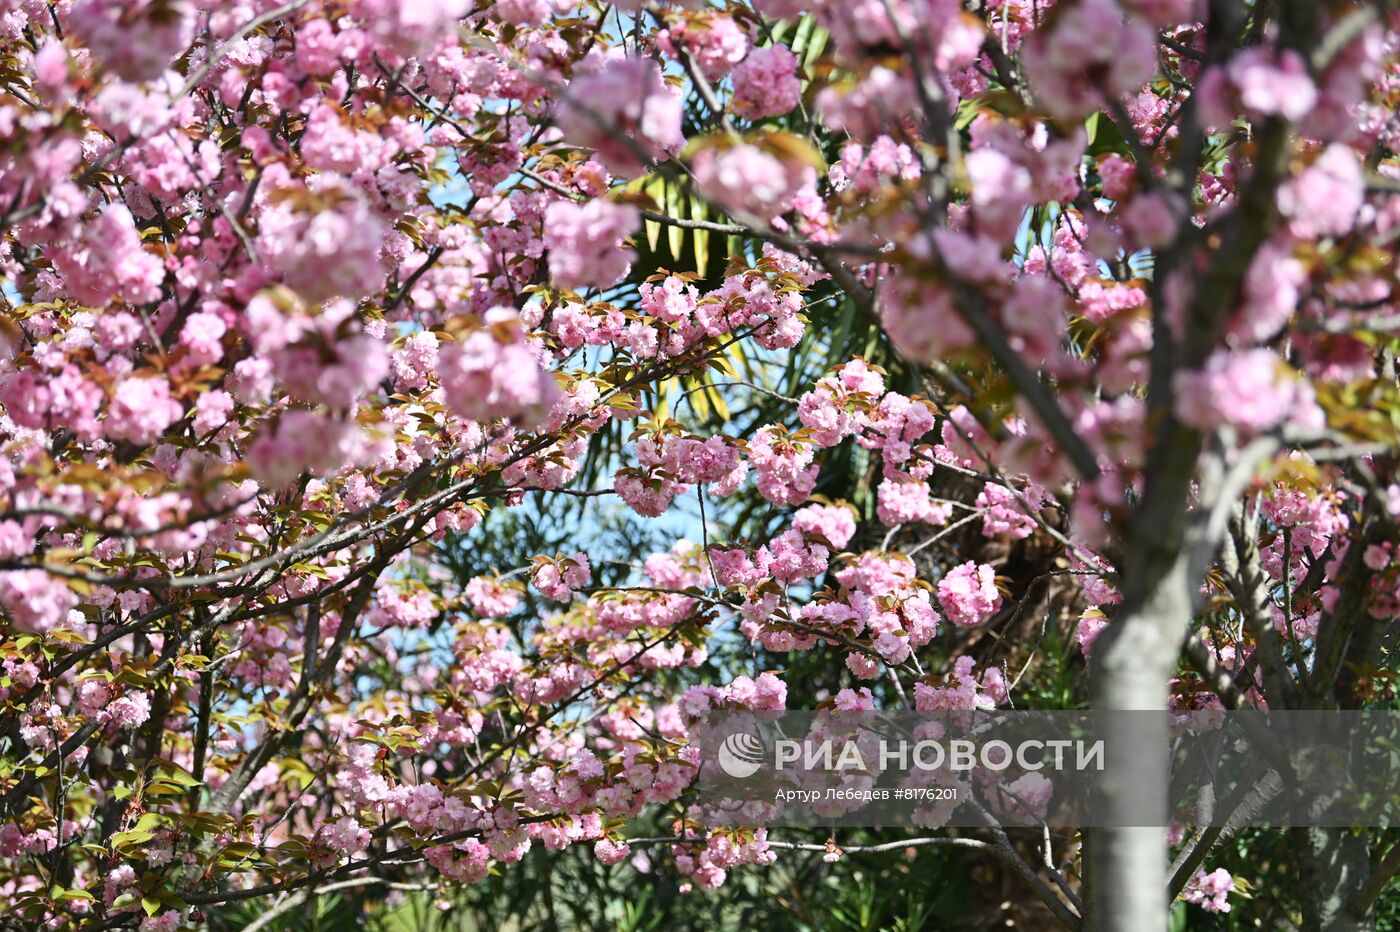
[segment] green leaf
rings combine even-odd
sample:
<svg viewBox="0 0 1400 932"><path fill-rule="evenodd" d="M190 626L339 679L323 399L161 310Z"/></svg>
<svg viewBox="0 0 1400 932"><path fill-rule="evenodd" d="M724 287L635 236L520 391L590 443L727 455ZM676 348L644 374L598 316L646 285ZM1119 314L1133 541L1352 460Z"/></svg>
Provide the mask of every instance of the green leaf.
<svg viewBox="0 0 1400 932"><path fill-rule="evenodd" d="M77 889L67 889L55 893L55 899L64 900L72 900L93 901L96 899L92 894L85 890Z"/></svg>
<svg viewBox="0 0 1400 932"><path fill-rule="evenodd" d="M111 839L112 849L121 850L132 846L143 844L150 841L154 838L154 833L147 831L128 831L114 834Z"/></svg>

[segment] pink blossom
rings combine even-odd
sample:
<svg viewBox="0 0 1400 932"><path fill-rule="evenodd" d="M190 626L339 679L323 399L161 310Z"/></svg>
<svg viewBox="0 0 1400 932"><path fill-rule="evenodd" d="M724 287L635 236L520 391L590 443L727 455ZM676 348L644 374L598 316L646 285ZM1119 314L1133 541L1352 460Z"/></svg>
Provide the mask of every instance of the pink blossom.
<svg viewBox="0 0 1400 932"><path fill-rule="evenodd" d="M71 28L101 62L127 81L143 81L158 78L189 45L194 33L194 10L187 0L173 0L163 3L152 0L79 0L69 12Z"/></svg>
<svg viewBox="0 0 1400 932"><path fill-rule="evenodd" d="M117 203L104 207L94 220L83 225L79 235L73 244L50 250L49 255L55 266L63 275L72 294L81 303L94 306L105 305L116 297L136 305L156 300L164 273L163 263L154 255L144 249L132 215L127 206Z"/></svg>
<svg viewBox="0 0 1400 932"><path fill-rule="evenodd" d="M292 483L304 470L319 475L330 474L352 462L360 450L360 437L356 424L324 414L300 409L294 409L282 413L260 429L247 453L247 459L254 475L270 487L280 488Z"/></svg>
<svg viewBox="0 0 1400 932"><path fill-rule="evenodd" d="M1292 49L1278 51L1262 46L1250 46L1237 53L1223 69L1218 67L1206 70L1197 87L1202 121L1217 129L1224 129L1232 122L1238 109L1243 109L1250 116L1278 115L1292 121L1299 120L1313 108L1317 100L1317 91L1301 55Z"/></svg>
<svg viewBox="0 0 1400 932"><path fill-rule="evenodd" d="M1186 423L1204 431L1224 423L1252 432L1268 430L1286 419L1301 430L1321 428L1323 416L1314 399L1310 385L1286 367L1273 351L1263 348L1250 350L1221 350L1211 355L1202 370L1179 372L1176 377L1176 414Z"/></svg>
<svg viewBox="0 0 1400 932"><path fill-rule="evenodd" d="M417 628L427 626L438 614L438 605L428 590L418 587L380 584L375 591L375 604L369 615L374 625L381 627Z"/></svg>
<svg viewBox="0 0 1400 932"><path fill-rule="evenodd" d="M1201 906L1205 911L1213 913L1225 913L1231 911L1231 905L1228 901L1229 894L1235 889L1232 875L1224 868L1218 868L1214 871L1208 873L1203 869L1198 870L1188 883L1181 895L1186 902Z"/></svg>
<svg viewBox="0 0 1400 932"><path fill-rule="evenodd" d="M119 383L109 406L105 426L105 433L109 437L137 444L147 444L158 437L184 413L181 405L171 397L169 383L163 376L132 376Z"/></svg>
<svg viewBox="0 0 1400 932"><path fill-rule="evenodd" d="M619 176L630 176L640 171L644 162L675 154L684 143L681 127L681 102L664 83L659 68L652 60L636 57L620 57L608 60L598 72L575 78L558 110L557 121L566 138L577 145L593 149L601 162Z"/></svg>
<svg viewBox="0 0 1400 932"><path fill-rule="evenodd" d="M1073 119L1085 116L1105 100L1137 91L1152 76L1155 62L1155 34L1147 24L1126 15L1114 0L1080 0L1025 39L1022 64L1038 101L1055 117Z"/></svg>
<svg viewBox="0 0 1400 932"><path fill-rule="evenodd" d="M933 501L928 482L885 478L880 484L877 494L877 513L882 524L892 527L900 524L920 522L934 524L945 524L950 514L950 507L944 503Z"/></svg>
<svg viewBox="0 0 1400 932"><path fill-rule="evenodd" d="M1134 165L1116 154L1111 154L1098 163L1098 171L1102 180L1104 197L1117 201L1125 199L1130 193L1136 170Z"/></svg>
<svg viewBox="0 0 1400 932"><path fill-rule="evenodd" d="M1063 287L1048 276L1022 275L1013 282L1011 291L1001 306L1001 314L1012 348L1035 364L1056 360L1059 356L1058 340L1067 322L1067 302Z"/></svg>
<svg viewBox="0 0 1400 932"><path fill-rule="evenodd" d="M459 342L450 345L440 353L439 361L443 390L449 405L458 416L484 422L500 418L512 418L528 428L542 421L559 396L558 386L550 372L542 367L534 350L524 342L513 311L502 308L487 312L488 327L474 330Z"/></svg>
<svg viewBox="0 0 1400 932"><path fill-rule="evenodd" d="M1157 192L1138 194L1119 209L1118 218L1129 246L1143 248L1161 248L1169 244L1176 235L1184 212L1174 196Z"/></svg>
<svg viewBox="0 0 1400 932"><path fill-rule="evenodd" d="M196 366L210 364L219 360L223 354L221 342L228 329L221 316L210 313L197 313L191 315L180 332L180 342L187 352L187 361Z"/></svg>
<svg viewBox="0 0 1400 932"><path fill-rule="evenodd" d="M1054 793L1054 783L1042 773L1030 772L1022 775L1004 786L998 785L991 790L997 809L1009 815L1012 821L1043 821Z"/></svg>
<svg viewBox="0 0 1400 932"><path fill-rule="evenodd" d="M855 516L849 508L836 506L812 505L799 510L793 517L793 527L806 536L816 538L839 550L847 545L856 532Z"/></svg>
<svg viewBox="0 0 1400 932"><path fill-rule="evenodd" d="M722 149L704 148L692 160L692 168L701 193L723 208L740 211L766 219L788 212L792 207L792 200L811 173L809 169L785 163L776 156L755 145L741 144Z"/></svg>
<svg viewBox="0 0 1400 932"><path fill-rule="evenodd" d="M58 90L66 84L69 77L69 55L61 42L51 40L43 45L34 55L33 65L35 77L40 84L52 90Z"/></svg>
<svg viewBox="0 0 1400 932"><path fill-rule="evenodd" d="M1199 7L1199 0L1124 0L1126 6L1158 28L1162 28L1191 21Z"/></svg>
<svg viewBox="0 0 1400 932"><path fill-rule="evenodd" d="M978 508L985 509L982 526L984 536L991 537L1004 534L1013 539L1022 539L1031 535L1037 526L1034 514L1027 514L1027 509L1034 511L1044 507L1050 500L1048 493L1042 488L1033 485L1021 492L1020 498L1005 486L994 482L987 482L975 501Z"/></svg>
<svg viewBox="0 0 1400 932"><path fill-rule="evenodd" d="M994 669L984 670L980 678L976 674L976 661L970 656L964 655L955 660L953 669L940 687L921 682L915 685L915 708L922 712L936 712L962 710L991 709L1006 698L1005 684L999 670Z"/></svg>
<svg viewBox="0 0 1400 932"><path fill-rule="evenodd" d="M150 696L144 692L133 690L106 704L101 714L104 719L122 730L134 729L145 723L149 718L151 710Z"/></svg>
<svg viewBox="0 0 1400 932"><path fill-rule="evenodd" d="M40 569L0 571L0 605L14 625L21 630L47 632L67 624L69 614L78 604L77 595L61 580Z"/></svg>
<svg viewBox="0 0 1400 932"><path fill-rule="evenodd" d="M564 602L571 598L574 590L587 585L591 578L591 566L588 556L583 553L576 553L571 556L557 561L551 561L540 564L531 581L541 593L552 600Z"/></svg>
<svg viewBox="0 0 1400 932"><path fill-rule="evenodd" d="M518 25L538 25L546 21L552 10L550 3L545 0L498 0L493 10L505 21Z"/></svg>
<svg viewBox="0 0 1400 932"><path fill-rule="evenodd" d="M803 424L812 431L812 439L822 446L833 446L849 436L858 433L868 420L870 405L884 392L884 379L878 372L869 368L864 361L858 359L846 364L837 375L822 378L813 389L799 398L798 415Z"/></svg>
<svg viewBox="0 0 1400 932"><path fill-rule="evenodd" d="M731 105L736 114L751 121L786 114L796 107L800 98L801 82L797 74L798 58L786 45L773 45L753 50L734 70L731 78L734 92Z"/></svg>
<svg viewBox="0 0 1400 932"><path fill-rule="evenodd" d="M183 921L181 910L168 910L157 915L144 918L139 927L139 932L174 932L179 929Z"/></svg>
<svg viewBox="0 0 1400 932"><path fill-rule="evenodd" d="M392 373L397 384L407 389L424 389L436 368L440 346L437 336L431 332L424 331L413 334L406 338L400 347L392 352L390 364Z"/></svg>
<svg viewBox="0 0 1400 932"><path fill-rule="evenodd" d="M475 612L483 618L497 618L510 614L520 603L520 595L517 587L492 577L478 576L469 581L465 588L465 594Z"/></svg>
<svg viewBox="0 0 1400 932"><path fill-rule="evenodd" d="M367 198L345 181L324 173L315 177L314 193L327 200L326 209L310 211L299 209L292 198L275 200L259 213L257 248L260 256L281 273L284 282L308 302L321 302L334 297L358 298L383 287L385 275L379 254L388 232L382 219L373 211Z"/></svg>
<svg viewBox="0 0 1400 932"><path fill-rule="evenodd" d="M854 676L862 679L873 680L878 676L880 668L879 662L863 653L853 652L847 654L845 662L847 667Z"/></svg>
<svg viewBox="0 0 1400 932"><path fill-rule="evenodd" d="M1245 278L1241 306L1229 323L1229 331L1233 335L1252 342L1260 342L1271 337L1284 327L1298 308L1308 272L1286 245L1268 241L1256 253Z"/></svg>
<svg viewBox="0 0 1400 932"><path fill-rule="evenodd" d="M899 280L887 284L881 296L880 313L882 325L897 349L911 361L927 364L943 358L972 344L973 335L956 309L951 292L940 283Z"/></svg>
<svg viewBox="0 0 1400 932"><path fill-rule="evenodd" d="M544 244L549 251L549 267L551 278L558 287L575 290L586 287L607 288L625 277L636 254L633 250L622 248L622 242L635 231L639 219L636 207L600 200L591 200L581 205L568 201L558 201L549 206L544 218Z"/></svg>
<svg viewBox="0 0 1400 932"><path fill-rule="evenodd" d="M994 238L1004 239L1014 234L1025 210L1034 200L1032 175L1027 169L996 148L975 148L964 160L971 188L971 202L975 209L979 229Z"/></svg>
<svg viewBox="0 0 1400 932"><path fill-rule="evenodd" d="M762 14L769 17L781 19L793 19L805 13L814 12L824 6L827 0L755 0L754 6Z"/></svg>
<svg viewBox="0 0 1400 932"><path fill-rule="evenodd" d="M875 704L873 696L869 688L862 687L857 690L849 688L841 689L833 698L833 704L838 711L871 711L875 709Z"/></svg>
<svg viewBox="0 0 1400 932"><path fill-rule="evenodd" d="M761 569L755 565L746 551L737 548L729 550L713 549L708 552L720 585L727 587L735 585L752 586L762 579L765 575Z"/></svg>
<svg viewBox="0 0 1400 932"><path fill-rule="evenodd" d="M775 504L796 505L805 501L814 489L819 469L813 462L813 451L809 444L785 439L776 428L766 427L759 430L749 444L750 461L756 472L756 480L760 493Z"/></svg>
<svg viewBox="0 0 1400 932"><path fill-rule="evenodd" d="M829 170L829 180L836 190L843 191L849 188L859 193L870 193L889 185L918 180L922 168L908 144L895 142L889 135L879 135L868 148L855 141L848 143L841 149L841 157Z"/></svg>
<svg viewBox="0 0 1400 932"><path fill-rule="evenodd" d="M350 6L352 14L361 21L366 31L387 49L405 56L430 52L439 42L454 36L455 23L469 12L471 5L469 0L417 0L411 3L403 3L396 0L353 0Z"/></svg>
<svg viewBox="0 0 1400 932"><path fill-rule="evenodd" d="M949 571L939 582L937 588L938 601L948 619L960 627L975 627L987 622L1002 605L1002 597L995 583L995 571L990 566L969 561Z"/></svg>
<svg viewBox="0 0 1400 932"><path fill-rule="evenodd" d="M1102 611L1092 608L1085 611L1080 617L1076 625L1074 639L1082 654L1087 658L1091 656L1092 647L1100 633L1109 625Z"/></svg>
<svg viewBox="0 0 1400 932"><path fill-rule="evenodd" d="M1279 210L1293 221L1293 228L1300 236L1321 235L1341 236L1350 229L1364 201L1365 184L1360 157L1351 147L1338 143L1328 146L1306 170L1280 187L1278 197Z"/></svg>
<svg viewBox="0 0 1400 932"><path fill-rule="evenodd" d="M357 132L345 124L337 110L326 104L320 104L309 113L301 141L302 154L308 165L322 171L352 174L363 169L375 169L383 160L384 145L378 136Z"/></svg>
<svg viewBox="0 0 1400 932"><path fill-rule="evenodd" d="M449 879L462 883L479 883L487 877L489 872L490 849L475 837L447 845L432 846L424 849L424 855L429 863Z"/></svg>
<svg viewBox="0 0 1400 932"><path fill-rule="evenodd" d="M742 675L735 678L720 693L722 701L743 707L755 711L782 711L786 708L787 686L779 677L771 673L762 673L756 679Z"/></svg>
<svg viewBox="0 0 1400 932"><path fill-rule="evenodd" d="M674 55L683 49L707 81L713 84L724 78L736 64L743 59L749 48L748 35L736 22L734 17L720 14L692 17L681 24L658 35L658 44Z"/></svg>
<svg viewBox="0 0 1400 932"><path fill-rule="evenodd" d="M349 816L344 816L336 821L323 824L317 831L317 837L341 856L348 856L364 850L371 840L370 832Z"/></svg>
<svg viewBox="0 0 1400 932"><path fill-rule="evenodd" d="M1368 568L1378 572L1387 568L1392 561L1393 553L1393 545L1388 542L1381 544L1375 544L1368 546L1364 552L1363 561Z"/></svg>
<svg viewBox="0 0 1400 932"><path fill-rule="evenodd" d="M682 323L690 320L694 313L699 295L695 287L676 276L668 276L658 284L653 282L643 283L639 289L642 309L661 320L671 323Z"/></svg>
<svg viewBox="0 0 1400 932"><path fill-rule="evenodd" d="M687 487L662 475L641 473L634 470L619 470L614 479L614 488L618 495L638 514L645 517L658 517L664 513L676 496Z"/></svg>
<svg viewBox="0 0 1400 932"><path fill-rule="evenodd" d="M600 862L606 865L617 864L631 856L631 847L625 842L616 842L606 837L595 842L594 849L595 855Z"/></svg>

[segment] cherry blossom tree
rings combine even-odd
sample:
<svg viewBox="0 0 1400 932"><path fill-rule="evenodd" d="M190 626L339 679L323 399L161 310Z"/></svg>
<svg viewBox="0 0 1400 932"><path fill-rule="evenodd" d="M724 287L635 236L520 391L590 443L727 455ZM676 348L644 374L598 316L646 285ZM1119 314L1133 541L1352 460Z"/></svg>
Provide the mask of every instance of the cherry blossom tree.
<svg viewBox="0 0 1400 932"><path fill-rule="evenodd" d="M924 848L993 859L1059 925L1107 930L1164 930L1173 901L1221 914L1248 881L1213 863L1236 829L1108 828L1030 842L999 825L850 844L764 827L704 829L691 810L698 761L688 728L710 709L1009 707L1045 680L1033 637L1074 642L1076 695L1105 710L1387 708L1400 594L1396 246L1400 239L1400 15L1384 2L1253 3L1230 0L621 0L0 0L0 281L0 883L10 928L195 928L241 902L266 905L263 925L322 891L372 886L444 891L522 869L528 851L587 846L603 866L645 860L694 898L807 851L829 862ZM1294 829L1304 927L1369 929L1400 856L1380 832ZM1109 753L1165 801L1166 716ZM588 515L548 551L521 546L581 509ZM603 546L603 513L623 522L629 547Z"/></svg>

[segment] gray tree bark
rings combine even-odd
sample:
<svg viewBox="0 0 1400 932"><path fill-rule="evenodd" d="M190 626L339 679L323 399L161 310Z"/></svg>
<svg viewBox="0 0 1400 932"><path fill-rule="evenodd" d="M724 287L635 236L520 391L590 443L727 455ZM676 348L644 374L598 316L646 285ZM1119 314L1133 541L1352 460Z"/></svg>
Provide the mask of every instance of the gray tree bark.
<svg viewBox="0 0 1400 932"><path fill-rule="evenodd" d="M1169 867L1166 840L1168 777L1167 764L1169 683L1191 615L1191 596L1184 553L1141 594L1137 605L1124 605L1125 611L1094 645L1094 710L1156 712L1157 716L1137 715L1129 723L1106 716L1105 763L1112 782L1106 780L1097 804L1104 819L1116 827L1089 830L1087 862L1089 893L1087 927L1098 932L1166 932L1169 909L1166 882ZM1141 809L1144 798L1160 802L1149 812Z"/></svg>

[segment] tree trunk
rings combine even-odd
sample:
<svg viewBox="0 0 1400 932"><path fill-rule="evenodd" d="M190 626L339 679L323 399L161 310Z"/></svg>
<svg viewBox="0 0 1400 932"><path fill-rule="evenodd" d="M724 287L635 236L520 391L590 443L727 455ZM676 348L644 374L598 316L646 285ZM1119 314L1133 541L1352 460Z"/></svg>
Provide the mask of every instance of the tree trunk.
<svg viewBox="0 0 1400 932"><path fill-rule="evenodd" d="M1169 683L1190 618L1191 603L1185 560L1183 556L1147 588L1136 605L1124 604L1124 611L1094 645L1094 710L1109 713L1102 722L1107 775L1097 800L1099 818L1111 827L1089 830L1086 864L1088 887L1087 927L1098 932L1166 932L1168 920L1167 882L1168 864L1166 841L1168 778L1167 764ZM1110 715L1116 711L1159 712L1159 716L1135 715L1129 723Z"/></svg>
<svg viewBox="0 0 1400 932"><path fill-rule="evenodd" d="M1365 837L1348 828L1296 828L1293 833L1299 848L1302 864L1300 888L1302 892L1304 928L1322 930L1326 932L1371 932L1375 925L1370 916L1360 917L1351 908L1352 901L1368 880L1372 870Z"/></svg>

